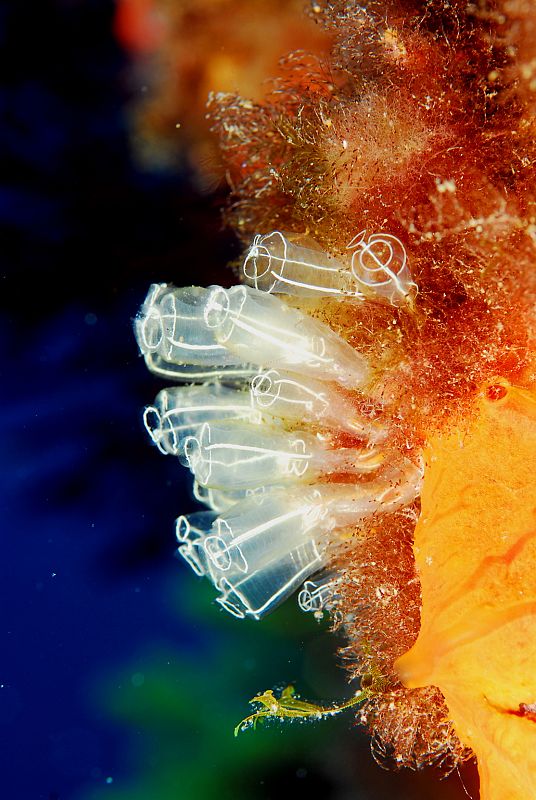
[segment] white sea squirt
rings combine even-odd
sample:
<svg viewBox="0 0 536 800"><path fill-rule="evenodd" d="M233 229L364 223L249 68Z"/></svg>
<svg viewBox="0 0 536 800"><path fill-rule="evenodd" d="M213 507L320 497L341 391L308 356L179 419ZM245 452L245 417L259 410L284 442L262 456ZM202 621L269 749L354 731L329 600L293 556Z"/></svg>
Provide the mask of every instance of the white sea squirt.
<svg viewBox="0 0 536 800"><path fill-rule="evenodd" d="M246 286L234 286L228 290L215 286L207 298L204 316L205 325L212 332L215 342L225 347L236 356L237 362L252 363L295 371L301 374L334 381L353 389L365 387L370 378L371 371L365 359L325 324L290 306L277 297Z"/></svg>
<svg viewBox="0 0 536 800"><path fill-rule="evenodd" d="M326 565L337 548L347 537L347 528L356 526L371 514L381 509L393 510L411 501L416 491L411 467L407 473L393 473L388 486L381 480L355 485L316 484L305 491L275 489L269 492L251 495L218 516L211 512L202 517L199 513L179 518L177 525L180 553L199 575L204 574L220 591L218 602L236 616L259 618L292 594L308 577Z"/></svg>
<svg viewBox="0 0 536 800"><path fill-rule="evenodd" d="M371 448L331 448L322 438L303 431L290 432L268 425L258 426L232 422L204 423L198 434L187 437L184 442L184 453L187 463L196 479L202 485L222 489L232 489L253 488L262 485L303 481L310 482L321 475L340 474L366 474L374 471L382 464L383 454Z"/></svg>
<svg viewBox="0 0 536 800"><path fill-rule="evenodd" d="M153 284L135 322L136 339L149 369L159 376L185 385L163 389L144 413L145 426L160 451L177 457L194 473L194 497L209 508L177 519L178 552L198 575L206 576L216 588L220 605L236 617L261 618L306 582L300 595L300 608L317 613L335 610L338 575L332 565L338 550L373 513L394 511L410 504L420 492L422 465L386 449L390 426L379 409L372 419L358 409L374 406L367 394L374 373L366 359L326 325L268 292L289 292L306 297L339 287L341 301L366 302L365 296L396 305L415 292L403 251L393 242L357 238L350 272L313 245L309 247L274 235L255 240L246 261L256 271L255 286L177 288L166 284ZM261 280L267 257L261 247L272 257L282 251L287 261L279 263L278 285ZM339 435L345 434L345 447L340 447Z"/></svg>
<svg viewBox="0 0 536 800"><path fill-rule="evenodd" d="M417 286L413 279L407 263L407 254L401 241L395 236L384 233L372 234L365 241L366 231L364 230L358 233L347 246L347 250L353 250L351 261L351 271L363 293L372 299L382 299L395 306L407 303L411 304L417 291Z"/></svg>
<svg viewBox="0 0 536 800"><path fill-rule="evenodd" d="M239 364L240 360L216 341L213 331L204 324L204 316L208 298L211 294L211 288L189 287L177 288L163 284L154 284L151 288L135 324L137 340L143 353L152 352L159 354L165 361L182 365L187 364L212 367Z"/></svg>
<svg viewBox="0 0 536 800"><path fill-rule="evenodd" d="M387 435L387 429L384 424L378 423L361 415L356 407L356 397L345 393L337 385L310 378L302 379L299 375L274 369L268 369L260 372L251 379L251 397L253 405L266 415L270 414L288 420L297 420L311 425L343 431L373 443L383 440Z"/></svg>
<svg viewBox="0 0 536 800"><path fill-rule="evenodd" d="M210 289L195 286L179 288L163 283L151 286L134 324L136 339L150 371L165 379L181 382L200 382L220 378L226 381L238 383L257 371L257 367L243 363L215 340L213 331L204 325L204 310Z"/></svg>
<svg viewBox="0 0 536 800"><path fill-rule="evenodd" d="M246 281L256 288L263 291L303 296L327 296L363 299L354 276L341 261L321 250L315 242L305 237L293 241L290 235L277 231L263 235L257 234L246 255L243 265L243 271Z"/></svg>
<svg viewBox="0 0 536 800"><path fill-rule="evenodd" d="M386 233L375 233L366 238L366 230L358 233L346 247L346 251L353 251L351 255L344 255L339 259L321 249L316 242L306 235L302 237L275 231L263 235L257 234L246 254L242 268L245 281L256 288L267 292L308 297L320 296L360 303L367 298L399 305L412 300L417 289L407 264L407 255L403 244L396 236Z"/></svg>
<svg viewBox="0 0 536 800"><path fill-rule="evenodd" d="M187 438L197 434L208 420L215 421L234 419L260 424L262 417L261 412L254 407L250 392L236 391L231 388L216 382L211 384L174 387L160 391L152 405L147 407L144 412L144 423L152 439L162 453L183 456L184 443Z"/></svg>
<svg viewBox="0 0 536 800"><path fill-rule="evenodd" d="M305 612L312 612L316 618L320 619L325 609L332 614L336 608L338 597L338 588L341 582L341 577L331 570L327 570L310 580L306 581L298 595L298 604L300 609Z"/></svg>

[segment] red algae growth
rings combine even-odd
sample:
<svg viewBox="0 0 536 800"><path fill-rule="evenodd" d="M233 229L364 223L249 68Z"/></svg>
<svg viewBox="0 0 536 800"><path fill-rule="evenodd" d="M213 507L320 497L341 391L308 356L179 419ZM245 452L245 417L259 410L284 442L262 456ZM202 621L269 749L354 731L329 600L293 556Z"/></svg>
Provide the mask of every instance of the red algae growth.
<svg viewBox="0 0 536 800"><path fill-rule="evenodd" d="M367 358L376 370L375 391L394 425L393 444L402 449L422 448L426 458L423 494L412 510L378 517L346 549L339 564L345 577L340 592L339 615L348 643L343 656L352 677L359 676L374 689L359 714L372 733L375 752L410 768L440 762L452 767L476 753L480 773L482 798L518 799L536 797L534 648L536 620L534 527L536 446L534 414L536 303L536 3L523 0L488 2L314 2L309 13L334 39L330 58L290 57L262 102L231 94L213 94L209 109L229 171L233 194L226 218L246 244L255 233L278 229L312 236L325 250L340 256L358 231L391 233L403 242L418 291L414 309L325 303L314 311Z"/></svg>
<svg viewBox="0 0 536 800"><path fill-rule="evenodd" d="M476 755L480 775L482 800L529 800L536 797L536 685L533 666L536 653L536 495L534 472L536 465L536 0L431 0L317 1L307 11L332 48L309 55L298 49L281 63L263 98L222 91L212 93L208 108L232 191L225 217L246 248L256 235L285 230L289 242L310 242L337 260L347 258L349 244L377 234L400 243L417 290L399 304L375 296L362 303L292 297L287 303L323 323L359 353L367 367L362 398L352 395L357 415L389 430L387 459L424 458L422 495L404 507L369 517L337 551L336 568L341 576L333 621L345 634L344 664L366 691L357 716L370 730L375 756L412 769L439 763L447 770Z"/></svg>
<svg viewBox="0 0 536 800"><path fill-rule="evenodd" d="M215 139L211 134L206 119L206 100L209 92L239 91L251 100L259 100L264 94L266 82L277 69L279 58L298 48L318 54L328 52L331 36L303 17L303 0L118 0L115 19L116 36L137 60L136 73L143 76L148 91L133 104L131 114L131 138L134 150L140 162L150 165L167 165L188 164L194 172L199 187L208 192L224 181L224 173Z"/></svg>

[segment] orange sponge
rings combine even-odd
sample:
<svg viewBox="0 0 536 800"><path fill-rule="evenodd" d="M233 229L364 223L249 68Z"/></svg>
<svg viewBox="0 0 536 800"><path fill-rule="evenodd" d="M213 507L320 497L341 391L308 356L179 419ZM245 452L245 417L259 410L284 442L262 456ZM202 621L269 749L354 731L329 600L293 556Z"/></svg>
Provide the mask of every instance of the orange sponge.
<svg viewBox="0 0 536 800"><path fill-rule="evenodd" d="M458 737L475 751L479 766L482 800L525 800L536 797L536 480L536 393L498 380L485 384L469 416L430 440L427 451L427 467L422 495L422 512L415 531L414 552L422 589L421 629L415 645L396 662L396 670L407 688L437 685L443 693Z"/></svg>

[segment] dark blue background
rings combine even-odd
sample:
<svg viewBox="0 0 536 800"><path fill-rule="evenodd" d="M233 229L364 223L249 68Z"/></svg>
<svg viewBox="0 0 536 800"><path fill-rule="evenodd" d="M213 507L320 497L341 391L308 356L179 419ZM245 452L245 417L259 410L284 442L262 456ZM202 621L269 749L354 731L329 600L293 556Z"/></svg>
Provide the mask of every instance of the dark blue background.
<svg viewBox="0 0 536 800"><path fill-rule="evenodd" d="M173 519L193 507L185 473L150 446L140 421L140 411L161 387L138 357L131 322L152 280L205 284L233 282L225 263L238 252L231 233L221 230L219 209L223 196L198 197L187 174L137 171L128 146L127 110L140 90L112 34L113 3L106 0L58 0L30 5L19 3L1 6L2 84L0 91L0 148L3 154L0 193L1 250L0 333L1 350L0 513L2 535L0 651L0 797L12 800L168 800L275 799L286 793L297 798L458 798L464 796L456 776L438 786L434 775L387 774L372 763L365 738L352 727L351 717L313 726L284 726L232 738L232 726L247 714L247 700L259 691L293 679L308 698L333 701L350 693L332 655L339 643L291 604L261 624L233 621L211 605L212 591L174 559Z"/></svg>

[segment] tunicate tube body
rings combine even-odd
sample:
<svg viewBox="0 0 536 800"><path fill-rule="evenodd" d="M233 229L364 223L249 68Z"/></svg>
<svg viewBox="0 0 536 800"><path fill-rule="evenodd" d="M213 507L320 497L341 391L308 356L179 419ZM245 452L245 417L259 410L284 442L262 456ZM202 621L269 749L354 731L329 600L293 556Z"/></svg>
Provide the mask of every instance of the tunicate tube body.
<svg viewBox="0 0 536 800"><path fill-rule="evenodd" d="M205 309L205 323L213 332L214 340L229 349L241 363L256 363L262 366L280 368L328 381L334 381L350 388L359 388L365 385L370 377L369 367L365 359L327 326L285 303L275 296L244 286L235 286L228 290L218 287L213 288Z"/></svg>

